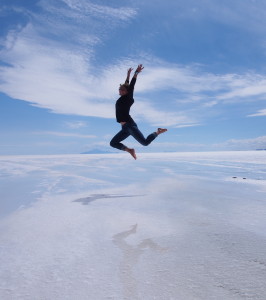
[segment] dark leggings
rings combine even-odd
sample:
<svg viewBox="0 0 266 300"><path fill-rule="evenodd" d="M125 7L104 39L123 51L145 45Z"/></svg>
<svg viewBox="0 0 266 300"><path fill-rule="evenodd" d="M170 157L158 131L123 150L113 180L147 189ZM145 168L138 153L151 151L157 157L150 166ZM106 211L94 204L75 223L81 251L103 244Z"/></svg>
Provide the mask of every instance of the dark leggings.
<svg viewBox="0 0 266 300"><path fill-rule="evenodd" d="M128 122L123 125L121 131L120 131L114 136L110 142L111 146L120 150L125 150L126 146L121 143L121 141L122 141L129 137L130 135L134 137L138 142L144 146L147 146L159 135L155 132L151 134L150 134L146 139L138 128L136 123L133 121L130 122Z"/></svg>

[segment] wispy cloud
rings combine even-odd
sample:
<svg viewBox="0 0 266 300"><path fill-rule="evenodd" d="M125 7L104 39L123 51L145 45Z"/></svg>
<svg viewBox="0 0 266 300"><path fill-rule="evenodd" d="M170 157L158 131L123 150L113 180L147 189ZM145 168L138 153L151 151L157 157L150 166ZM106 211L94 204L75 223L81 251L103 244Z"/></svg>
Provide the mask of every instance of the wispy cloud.
<svg viewBox="0 0 266 300"><path fill-rule="evenodd" d="M179 26L185 22L189 23L207 20L211 20L216 23L224 24L233 28L239 28L246 31L258 34L265 34L266 16L266 4L264 1L250 0L237 0L233 1L227 0L222 1L216 0L205 0L200 2L197 0L181 0L179 1L169 1L167 7L162 1L156 1L156 9L161 12L162 15L170 11L175 12L175 16L178 21L173 25ZM146 9L151 9L155 6L154 2L150 3L147 3ZM140 0L135 0L135 2L144 2Z"/></svg>
<svg viewBox="0 0 266 300"><path fill-rule="evenodd" d="M158 141L151 146L152 151L157 152L163 151L164 152L186 151L208 151L209 148L211 148L207 145L199 143L190 143L178 142L178 138L177 137L177 142L158 142Z"/></svg>
<svg viewBox="0 0 266 300"><path fill-rule="evenodd" d="M87 139L90 138L94 138L97 136L91 135L80 134L72 133L61 132L45 131L41 131L39 132L33 132L33 134L38 135L49 135L61 137L66 137L83 138Z"/></svg>
<svg viewBox="0 0 266 300"><path fill-rule="evenodd" d="M138 85L138 89L144 92L149 92L152 90L165 90L169 89L178 91L184 93L189 101L192 99L195 101L201 101L205 99L214 105L214 98L216 103L227 100L236 101L240 98L257 97L266 96L266 76L259 74L250 73L240 74L215 74L204 71L203 67L197 66L185 66L175 65L169 66L165 63L160 63L167 66L152 67L151 65L143 74L141 82Z"/></svg>
<svg viewBox="0 0 266 300"><path fill-rule="evenodd" d="M74 53L69 49L64 49L55 42L48 41L39 35L33 26L30 24L19 33L10 33L7 40L6 51L1 55L10 66L0 66L1 91L14 98L27 101L38 107L47 108L56 113L113 118L114 114L114 101L117 96L117 85L124 80L126 66L136 65L137 61L130 61L126 59L116 66L110 65L95 75L92 66L87 58L86 54ZM183 102L195 102L210 108L224 101L235 102L242 98L249 100L260 99L266 95L266 78L258 74L245 74L241 75L233 74L221 75L206 73L197 66L184 67L177 65L170 66L162 62L157 62L157 66L153 66L147 61L147 65L137 84L136 92L144 99L159 97L151 93L158 93L170 90L178 93L174 102L181 98ZM174 113L175 107L172 99L168 99L168 105L156 108L151 99L144 102L137 112L138 116L142 114L148 122L153 123L155 119L161 123L163 119L166 126L178 126L184 124L195 124L200 122L185 114Z"/></svg>
<svg viewBox="0 0 266 300"><path fill-rule="evenodd" d="M135 105L134 110L134 116L138 119L143 119L152 125L157 126L162 126L166 127L171 126L178 127L193 126L197 126L196 122L193 118L188 116L186 112L182 112L172 111L167 110L167 107L161 109L157 108L151 103L149 99L142 99L141 97Z"/></svg>
<svg viewBox="0 0 266 300"><path fill-rule="evenodd" d="M226 150L251 150L262 149L266 149L266 136L262 136L258 137L249 139L231 139L223 143L211 145L213 149Z"/></svg>
<svg viewBox="0 0 266 300"><path fill-rule="evenodd" d="M118 25L133 19L138 11L126 6L115 8L105 5L97 5L89 1L81 0L43 1L38 3L43 10L43 13L29 12L31 20L26 27L9 32L4 45L4 49L1 53L1 59L8 65L0 67L0 90L11 97L27 101L36 106L48 109L55 113L108 118L114 118L114 102L117 96L117 85L124 80L126 67L135 66L139 61L125 57L116 64L98 67L94 65L92 59L95 45L101 43L109 30ZM266 76L252 73L238 74L215 74L204 71L204 66L194 65L186 66L171 64L143 54L142 59L146 67L137 84L136 95L142 102L135 105L134 110L136 117L144 118L149 124L175 127L198 126L202 121L200 117L202 109L210 110L219 104L234 103L240 100L251 101L259 101L266 96ZM162 103L162 95L169 96L166 104ZM189 105L180 109L176 106L182 103ZM189 106L192 101L194 105L194 114ZM259 114L264 115L263 109Z"/></svg>
<svg viewBox="0 0 266 300"><path fill-rule="evenodd" d="M113 105L110 100L114 94L114 88L106 84L104 74L95 75L98 71L91 63L91 57L93 53L95 44L99 43L105 34L120 22L125 22L135 16L136 10L125 7L115 8L97 5L87 1L67 1L40 1L39 4L44 10L40 13L29 11L30 21L25 27L10 31L4 43L4 48L1 54L1 59L7 66L0 66L0 90L11 97L27 101L38 107L47 108L56 113L71 114L102 117L107 118L113 116ZM103 17L107 22L101 21Z"/></svg>
<svg viewBox="0 0 266 300"><path fill-rule="evenodd" d="M260 110L256 113L248 115L248 117L264 116L266 116L266 109L261 109L263 110Z"/></svg>
<svg viewBox="0 0 266 300"><path fill-rule="evenodd" d="M257 34L265 32L266 18L266 6L265 2L253 0L249 1L238 0L232 1L223 1L225 2L208 0L205 2L204 11L205 15L211 16L213 19L220 22L238 27L244 28L248 31L256 32Z"/></svg>
<svg viewBox="0 0 266 300"><path fill-rule="evenodd" d="M87 15L92 15L96 17L108 18L109 19L114 21L121 20L127 20L135 16L136 12L135 10L129 7L123 6L125 7L115 8L108 6L101 5L95 4L90 1L84 0L61 0L73 11L74 11L82 16Z"/></svg>
<svg viewBox="0 0 266 300"><path fill-rule="evenodd" d="M201 124L199 123L192 123L190 124L181 124L174 127L177 128L181 128L190 127L201 126Z"/></svg>
<svg viewBox="0 0 266 300"><path fill-rule="evenodd" d="M85 127L87 127L87 122L81 121L75 121L71 122L67 122L65 123L68 128L73 129L77 129Z"/></svg>
<svg viewBox="0 0 266 300"><path fill-rule="evenodd" d="M160 142L158 141L150 146L151 151L165 151L169 152L180 151L197 151L195 152L202 151L240 151L238 150L244 151L253 150L266 149L266 136L261 136L256 138L246 139L231 139L221 143L217 143L213 144L209 143L188 143L182 142L182 137L180 141L178 137L175 138L176 142ZM137 142L133 146L138 147ZM145 149L141 151L145 151Z"/></svg>

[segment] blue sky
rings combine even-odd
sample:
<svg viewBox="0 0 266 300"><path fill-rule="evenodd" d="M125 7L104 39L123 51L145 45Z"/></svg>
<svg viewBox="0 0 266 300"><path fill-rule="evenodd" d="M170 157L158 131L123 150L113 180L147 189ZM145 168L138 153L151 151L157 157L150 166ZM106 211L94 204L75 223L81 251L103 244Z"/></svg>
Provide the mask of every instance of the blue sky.
<svg viewBox="0 0 266 300"><path fill-rule="evenodd" d="M0 33L0 154L57 154L79 153L95 149L110 151L109 141L120 128L115 119L114 105L118 97L118 87L125 79L127 69L141 63L146 67L138 77L135 92L135 103L130 112L145 136L159 127L167 127L169 131L148 147L143 147L130 138L124 143L140 152L228 150L251 150L266 147L266 63L266 2L255 0L201 0L131 1L45 0L37 1L1 0L0 13L1 22Z"/></svg>

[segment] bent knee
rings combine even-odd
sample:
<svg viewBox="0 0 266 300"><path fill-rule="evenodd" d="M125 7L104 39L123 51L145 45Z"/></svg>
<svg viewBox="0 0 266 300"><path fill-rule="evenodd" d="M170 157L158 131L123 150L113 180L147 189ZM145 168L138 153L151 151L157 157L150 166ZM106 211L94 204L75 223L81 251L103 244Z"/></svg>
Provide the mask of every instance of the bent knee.
<svg viewBox="0 0 266 300"><path fill-rule="evenodd" d="M141 142L141 145L146 146L147 146L151 143L145 142Z"/></svg>

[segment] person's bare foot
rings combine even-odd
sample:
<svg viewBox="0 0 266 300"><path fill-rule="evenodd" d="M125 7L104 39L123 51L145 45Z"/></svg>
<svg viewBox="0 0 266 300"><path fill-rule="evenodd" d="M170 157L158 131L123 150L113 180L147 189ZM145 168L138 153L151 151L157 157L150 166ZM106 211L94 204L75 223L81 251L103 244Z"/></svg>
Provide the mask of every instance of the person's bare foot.
<svg viewBox="0 0 266 300"><path fill-rule="evenodd" d="M136 161L137 157L135 151L133 148L126 148L125 151L131 154L131 155Z"/></svg>
<svg viewBox="0 0 266 300"><path fill-rule="evenodd" d="M162 128L158 128L157 132L157 136L158 135L167 131L167 129Z"/></svg>

